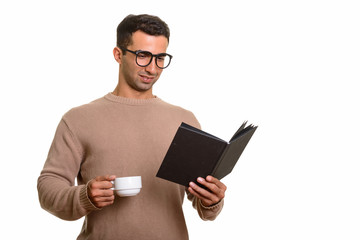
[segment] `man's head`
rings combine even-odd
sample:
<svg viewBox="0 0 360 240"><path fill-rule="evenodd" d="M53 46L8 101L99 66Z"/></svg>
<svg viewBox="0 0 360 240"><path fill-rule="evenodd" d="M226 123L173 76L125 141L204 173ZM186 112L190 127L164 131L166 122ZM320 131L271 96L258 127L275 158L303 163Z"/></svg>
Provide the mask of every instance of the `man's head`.
<svg viewBox="0 0 360 240"><path fill-rule="evenodd" d="M169 41L169 29L166 23L156 16L144 15L129 15L120 23L117 29L117 45L113 51L115 59L119 64L119 81L114 93L118 95L133 98L147 98L152 97L152 87L159 78L163 70L170 63L172 56L166 53Z"/></svg>
<svg viewBox="0 0 360 240"><path fill-rule="evenodd" d="M170 31L167 24L159 18L160 17L144 14L140 15L129 15L118 25L117 30L117 47L122 47L127 48L132 42L132 34L137 31L141 31L150 35L155 36L165 36L169 43Z"/></svg>

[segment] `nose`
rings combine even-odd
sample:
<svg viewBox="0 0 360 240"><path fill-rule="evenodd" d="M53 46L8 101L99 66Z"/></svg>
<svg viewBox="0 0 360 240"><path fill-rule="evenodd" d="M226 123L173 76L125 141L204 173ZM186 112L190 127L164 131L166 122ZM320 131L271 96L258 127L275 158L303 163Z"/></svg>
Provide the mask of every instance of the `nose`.
<svg viewBox="0 0 360 240"><path fill-rule="evenodd" d="M145 67L145 71L146 71L151 74L155 74L157 70L157 67L155 62L155 58L154 58L149 65Z"/></svg>

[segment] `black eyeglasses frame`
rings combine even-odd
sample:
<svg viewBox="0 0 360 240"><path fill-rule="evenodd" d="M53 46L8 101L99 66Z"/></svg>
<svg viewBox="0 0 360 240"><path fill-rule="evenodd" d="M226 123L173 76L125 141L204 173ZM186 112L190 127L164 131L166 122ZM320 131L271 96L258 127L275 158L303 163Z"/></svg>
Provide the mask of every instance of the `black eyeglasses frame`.
<svg viewBox="0 0 360 240"><path fill-rule="evenodd" d="M140 50L133 51L128 49L124 47L119 47L121 50L126 51L132 53L136 55L136 61L135 61L138 66L142 67L146 67L150 65L153 59L154 56L155 58L155 62L157 67L161 69L163 69L167 68L170 64L173 57L173 56L167 53L164 53L154 54L148 51ZM144 65L139 64L137 60L139 54L140 54L143 53L147 54L151 56L151 58L148 64ZM164 56L164 55L169 57L170 59L168 64L164 67L160 67L157 62L159 57Z"/></svg>

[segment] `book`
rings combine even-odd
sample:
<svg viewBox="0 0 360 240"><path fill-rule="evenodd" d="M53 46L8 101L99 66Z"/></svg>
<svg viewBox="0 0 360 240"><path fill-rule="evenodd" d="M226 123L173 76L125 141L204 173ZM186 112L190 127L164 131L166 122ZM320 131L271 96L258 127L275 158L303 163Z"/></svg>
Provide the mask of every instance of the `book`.
<svg viewBox="0 0 360 240"><path fill-rule="evenodd" d="M240 127L228 143L219 138L185 123L181 124L178 129L164 158L156 175L158 177L176 183L183 185L187 187L191 181L199 185L196 180L199 176L205 178L210 175L220 179L226 176L231 172L258 126L248 125L246 120Z"/></svg>

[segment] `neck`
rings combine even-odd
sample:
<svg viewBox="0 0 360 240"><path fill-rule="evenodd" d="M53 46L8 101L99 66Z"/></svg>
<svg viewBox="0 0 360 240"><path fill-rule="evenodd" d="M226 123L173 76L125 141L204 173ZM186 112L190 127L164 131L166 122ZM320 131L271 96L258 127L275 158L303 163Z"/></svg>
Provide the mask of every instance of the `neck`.
<svg viewBox="0 0 360 240"><path fill-rule="evenodd" d="M155 97L152 92L152 89L142 92L137 91L133 89L125 89L125 87L120 87L122 86L117 85L113 92L111 93L117 96L126 97L124 98L142 99L146 99L155 98Z"/></svg>

